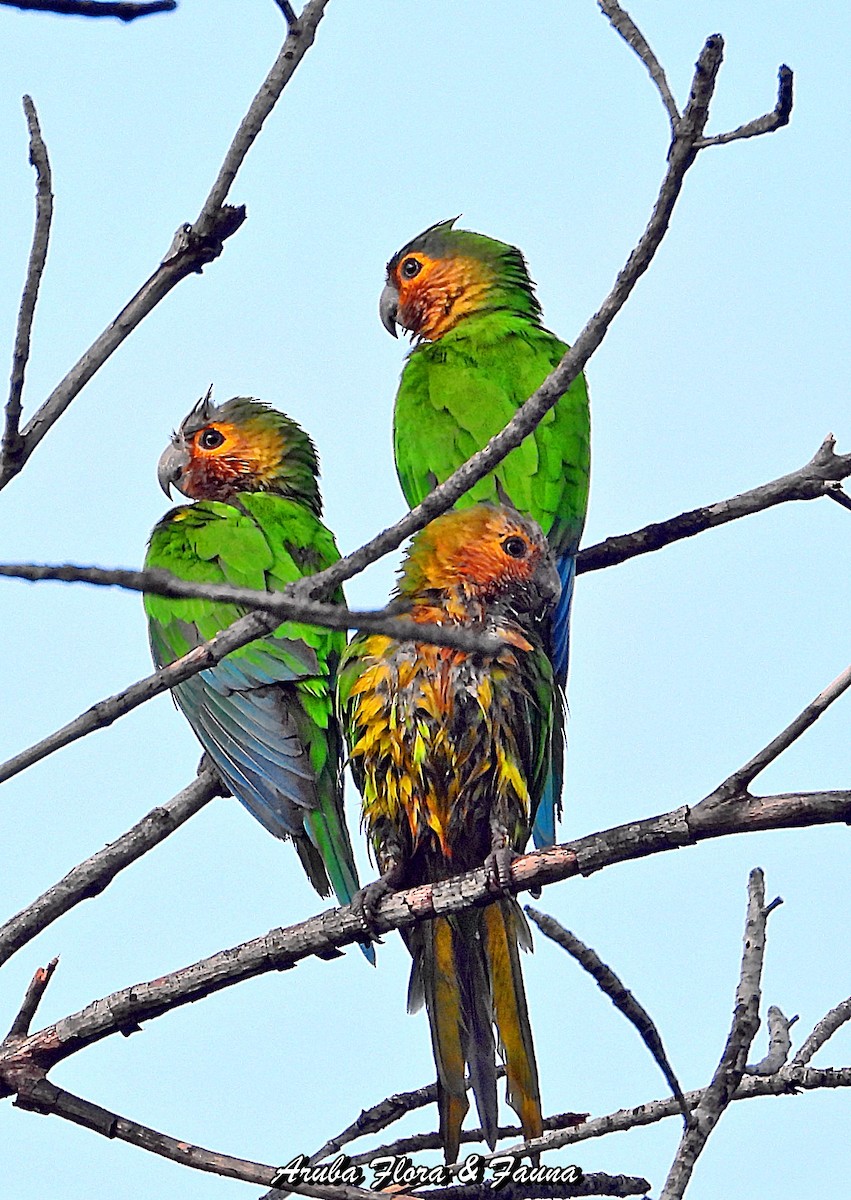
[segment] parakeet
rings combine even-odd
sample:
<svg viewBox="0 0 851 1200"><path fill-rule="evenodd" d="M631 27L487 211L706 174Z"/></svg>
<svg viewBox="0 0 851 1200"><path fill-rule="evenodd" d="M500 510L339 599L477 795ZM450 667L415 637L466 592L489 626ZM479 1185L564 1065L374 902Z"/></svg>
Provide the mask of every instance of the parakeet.
<svg viewBox="0 0 851 1200"><path fill-rule="evenodd" d="M269 635L227 655L218 664L173 687L173 697L232 793L276 838L291 838L310 882L323 897L333 890L341 904L350 902L359 885L343 811L341 772L342 740L333 710L334 676L345 642L345 633L287 620ZM153 530L144 566L165 569L186 580L231 584L273 591L330 565L340 557L333 536L322 523L317 459L312 440L293 420L257 399L236 397L217 407L207 394L189 413L158 462L158 480L168 496L172 484L196 503L170 510ZM167 665L228 626L246 611L235 605L199 599L175 599L149 594L144 599L153 657L158 666Z"/></svg>
<svg viewBox="0 0 851 1200"><path fill-rule="evenodd" d="M519 249L477 233L453 228L454 221L444 221L425 230L391 258L380 302L381 321L395 337L397 323L417 339L403 369L394 410L394 448L397 473L407 502L414 506L498 432L559 362L569 347L541 325L541 310L523 257ZM533 518L542 528L555 555L563 588L553 620L549 648L557 686L566 687L570 612L577 551L587 509L590 463L590 427L588 397L584 377L580 375L532 434L494 470L457 501L461 507L483 501L502 502ZM538 847L554 844L556 816L560 813L563 769L563 729L554 735L552 766L533 832Z"/></svg>
<svg viewBox="0 0 851 1200"><path fill-rule="evenodd" d="M542 637L544 618L556 603L562 588L552 555L538 525L511 509L485 503L439 516L412 540L391 610L420 622L457 625L497 636L504 646L493 654L470 653L425 643L398 642L378 633L357 635L348 647L339 673L338 700L353 776L362 795L363 820L382 874L359 898L367 920L386 891L438 880L486 864L498 890L506 887L511 859L526 846L549 766L556 691ZM517 948L531 946L527 924L517 901L505 895L491 905L420 924L403 933L413 959L408 1008L427 1007L437 1071L440 1130L447 1163L457 1160L461 1126L467 1107L464 1066L468 1066L484 1136L492 1148L497 1136L496 1045L506 1064L508 1101L518 1114L527 1139L541 1134L542 1121L537 1069Z"/></svg>

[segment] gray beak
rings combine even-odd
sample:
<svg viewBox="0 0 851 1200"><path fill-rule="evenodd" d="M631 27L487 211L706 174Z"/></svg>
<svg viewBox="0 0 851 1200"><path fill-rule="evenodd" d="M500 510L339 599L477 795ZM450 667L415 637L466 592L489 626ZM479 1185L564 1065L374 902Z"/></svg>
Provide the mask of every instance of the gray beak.
<svg viewBox="0 0 851 1200"><path fill-rule="evenodd" d="M399 297L396 288L391 283L387 283L382 291L379 304L379 311L381 322L385 328L394 338L398 336L396 329Z"/></svg>
<svg viewBox="0 0 851 1200"><path fill-rule="evenodd" d="M554 609L559 599L562 589L561 580L555 565L550 555L547 555L538 568L535 574L535 582L539 591L545 609Z"/></svg>
<svg viewBox="0 0 851 1200"><path fill-rule="evenodd" d="M157 476L160 486L166 495L171 500L171 485L179 486L179 481L185 468L189 462L189 455L185 447L173 443L168 446L159 459L157 470Z"/></svg>

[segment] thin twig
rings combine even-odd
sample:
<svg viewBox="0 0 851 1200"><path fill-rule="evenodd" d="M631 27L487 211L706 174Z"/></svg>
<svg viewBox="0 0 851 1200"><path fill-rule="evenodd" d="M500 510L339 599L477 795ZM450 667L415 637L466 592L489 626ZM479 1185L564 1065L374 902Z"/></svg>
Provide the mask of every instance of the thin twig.
<svg viewBox="0 0 851 1200"><path fill-rule="evenodd" d="M296 590L321 591L337 586L387 553L450 506L528 436L583 369L637 283L648 268L666 232L686 174L697 154L696 144L703 131L723 52L723 40L716 35L707 40L696 65L689 101L669 151L667 167L650 220L600 308L589 320L559 364L498 434L398 522L355 551L302 584L296 585Z"/></svg>
<svg viewBox="0 0 851 1200"><path fill-rule="evenodd" d="M58 964L58 957L54 957L45 967L37 968L27 989L20 1009L11 1026L4 1043L25 1038L29 1033L31 1024L53 974Z"/></svg>
<svg viewBox="0 0 851 1200"><path fill-rule="evenodd" d="M388 1156L409 1155L426 1150L443 1149L443 1140L438 1132L402 1137L393 1142L375 1147L368 1151L351 1157L350 1161L355 1165L366 1165L376 1156ZM589 1117L589 1113L580 1113L568 1112L543 1118L543 1130L560 1130L581 1126ZM485 1133L481 1128L473 1127L460 1132L461 1144L485 1142ZM498 1140L523 1138L522 1129L518 1126L499 1126L497 1130ZM269 1196L260 1197L260 1200L278 1200L274 1193Z"/></svg>
<svg viewBox="0 0 851 1200"><path fill-rule="evenodd" d="M360 914L350 906L326 911L285 929L278 929L148 982L137 983L94 1002L81 1011L31 1035L14 1055L14 1061L0 1053L0 1097L9 1093L8 1072L23 1060L34 1059L46 1069L89 1045L118 1032L133 1032L140 1023L247 979L274 970L287 970L306 957L324 955L364 938ZM587 875L605 867L728 834L794 827L798 828L851 820L851 795L850 791L749 798L722 808L707 816L697 830L689 827L689 810L684 808L585 837L573 843L519 856L511 865L512 894L582 874ZM481 869L393 894L382 901L374 920L376 932L385 932L494 901L487 870Z"/></svg>
<svg viewBox="0 0 851 1200"><path fill-rule="evenodd" d="M759 1012L761 976L763 966L768 909L765 904L764 876L760 869L754 869L749 876L748 903L740 977L736 992L734 1014L730 1032L717 1069L694 1112L694 1123L684 1132L659 1200L681 1200L692 1174L696 1161L742 1080L748 1051L759 1026Z"/></svg>
<svg viewBox="0 0 851 1200"><path fill-rule="evenodd" d="M121 691L96 703L70 722L0 765L0 783L8 779L60 749L96 730L104 728L128 712L202 670L215 665L227 654L255 639L269 633L278 624L277 619L255 611L243 617L208 642L203 643L170 665L154 672Z"/></svg>
<svg viewBox="0 0 851 1200"><path fill-rule="evenodd" d="M292 29L296 24L298 19L292 6L288 0L275 0L275 1L283 14L288 25Z"/></svg>
<svg viewBox="0 0 851 1200"><path fill-rule="evenodd" d="M309 0L295 28L290 28L277 58L242 122L228 150L216 180L196 221L179 229L165 258L137 293L92 344L41 405L22 432L22 445L16 462L0 460L0 490L20 471L37 446L87 383L125 339L178 283L220 256L226 240L234 234L245 220L245 209L224 204L232 183L250 148L284 88L313 42L316 30L329 0Z"/></svg>
<svg viewBox="0 0 851 1200"><path fill-rule="evenodd" d="M614 0L598 0L598 4L614 28L633 50L646 67L660 94L671 123L672 134L676 136L680 114L675 100L672 94L664 71L643 35L627 12Z"/></svg>
<svg viewBox="0 0 851 1200"><path fill-rule="evenodd" d="M799 469L734 497L689 511L664 521L650 524L634 532L612 537L580 551L577 560L577 573L610 567L636 556L652 552L685 538L691 537L713 527L756 513L785 502L816 499L825 496L836 499L835 490L839 481L851 475L851 454L835 455L835 437L829 433L811 460Z"/></svg>
<svg viewBox="0 0 851 1200"><path fill-rule="evenodd" d="M340 630L357 629L383 633L397 640L424 642L481 654L495 653L504 647L504 642L495 636L457 626L419 623L386 609L375 611L352 611L340 605L293 597L287 591L270 592L238 586L184 580L167 571L158 569L138 571L73 565L0 564L0 576L35 581L83 582L95 586L116 586L124 589L178 598L205 598L273 614L280 620L286 619Z"/></svg>
<svg viewBox="0 0 851 1200"><path fill-rule="evenodd" d="M730 142L773 132L789 123L793 104L793 73L789 67L784 64L778 68L778 93L775 107L768 113L728 132L700 139L697 147L701 149L709 146L726 144Z"/></svg>
<svg viewBox="0 0 851 1200"><path fill-rule="evenodd" d="M686 1125L691 1122L691 1115L679 1082L666 1054L658 1029L647 1011L625 986L617 975L593 950L551 916L538 911L527 905L524 910L546 936L553 940L575 959L595 980L612 1002L635 1027L663 1074L680 1106Z"/></svg>
<svg viewBox="0 0 851 1200"><path fill-rule="evenodd" d="M829 1011L816 1025L804 1042L792 1060L791 1066L796 1067L806 1066L818 1051L841 1026L851 1019L851 996Z"/></svg>
<svg viewBox="0 0 851 1200"><path fill-rule="evenodd" d="M0 926L0 965L65 913L83 900L99 895L123 869L160 843L216 796L223 794L223 785L213 768L205 767L194 781L166 803L155 808L128 831L77 866L25 908Z"/></svg>
<svg viewBox="0 0 851 1200"><path fill-rule="evenodd" d="M758 775L808 729L813 725L829 706L851 686L851 666L849 666L810 703L798 715L789 725L748 762L734 772L700 803L707 806L725 802L731 797L737 797L746 792L749 785Z"/></svg>
<svg viewBox="0 0 851 1200"><path fill-rule="evenodd" d="M767 1054L755 1064L746 1064L745 1073L752 1075L774 1075L786 1064L791 1048L790 1028L799 1020L797 1015L787 1019L780 1008L772 1005L768 1008L767 1019L769 1034L769 1048Z"/></svg>
<svg viewBox="0 0 851 1200"><path fill-rule="evenodd" d="M64 15L72 15L90 18L107 17L114 17L125 22L154 14L174 11L177 7L177 0L141 0L137 3L132 0L0 0L0 4L22 10L29 10Z"/></svg>
<svg viewBox="0 0 851 1200"><path fill-rule="evenodd" d="M52 177L47 149L42 136L35 106L31 98L25 94L23 104L29 132L29 159L36 171L36 218L26 277L18 318L13 355L9 395L5 411L5 425L0 452L0 462L17 463L21 449L20 420L22 412L22 398L25 374L30 352L30 340L34 314L48 250L53 211Z"/></svg>
<svg viewBox="0 0 851 1200"><path fill-rule="evenodd" d="M525 1146L535 1151L546 1152L620 1132L653 1124L680 1115L679 1105L673 1097L665 1097L588 1120L580 1125L546 1134ZM770 1096L785 1096L793 1094L798 1090L813 1090L851 1087L851 1067L818 1069L789 1066L772 1076L744 1076L733 1097L733 1101L754 1099ZM696 1089L685 1093L690 1110L696 1108L704 1093L704 1089Z"/></svg>

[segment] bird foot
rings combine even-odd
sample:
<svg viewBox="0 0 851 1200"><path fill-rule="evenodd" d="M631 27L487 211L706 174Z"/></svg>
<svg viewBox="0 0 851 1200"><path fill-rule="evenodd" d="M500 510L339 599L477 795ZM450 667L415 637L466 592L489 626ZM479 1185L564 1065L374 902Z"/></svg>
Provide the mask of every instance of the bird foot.
<svg viewBox="0 0 851 1200"><path fill-rule="evenodd" d="M509 845L502 844L494 846L485 860L484 865L487 874L488 886L495 891L506 892L511 887L511 865L515 858L519 857L518 853Z"/></svg>
<svg viewBox="0 0 851 1200"><path fill-rule="evenodd" d="M360 889L355 895L352 901L352 907L363 927L373 940L380 940L376 926L379 906L384 897L398 889L402 881L402 868L398 865L394 865L376 880Z"/></svg>

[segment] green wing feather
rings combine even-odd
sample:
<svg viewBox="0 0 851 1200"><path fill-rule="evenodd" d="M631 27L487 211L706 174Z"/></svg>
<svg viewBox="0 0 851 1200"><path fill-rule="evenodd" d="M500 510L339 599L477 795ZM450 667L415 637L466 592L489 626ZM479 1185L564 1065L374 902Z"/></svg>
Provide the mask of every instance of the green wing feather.
<svg viewBox="0 0 851 1200"><path fill-rule="evenodd" d="M272 834L292 838L311 882L323 896L329 893L329 881L341 903L349 903L359 885L343 814L340 769L342 746L333 711L334 673L345 644L345 633L291 621L282 623L273 633L233 652L214 667L174 687L174 698L234 794ZM231 504L205 500L170 511L153 531L145 566L165 569L186 580L231 584L274 591L336 561L339 555L332 535L307 508L274 494L243 493ZM159 666L168 664L228 626L245 612L240 606L198 599L178 599L145 595L153 657Z"/></svg>

